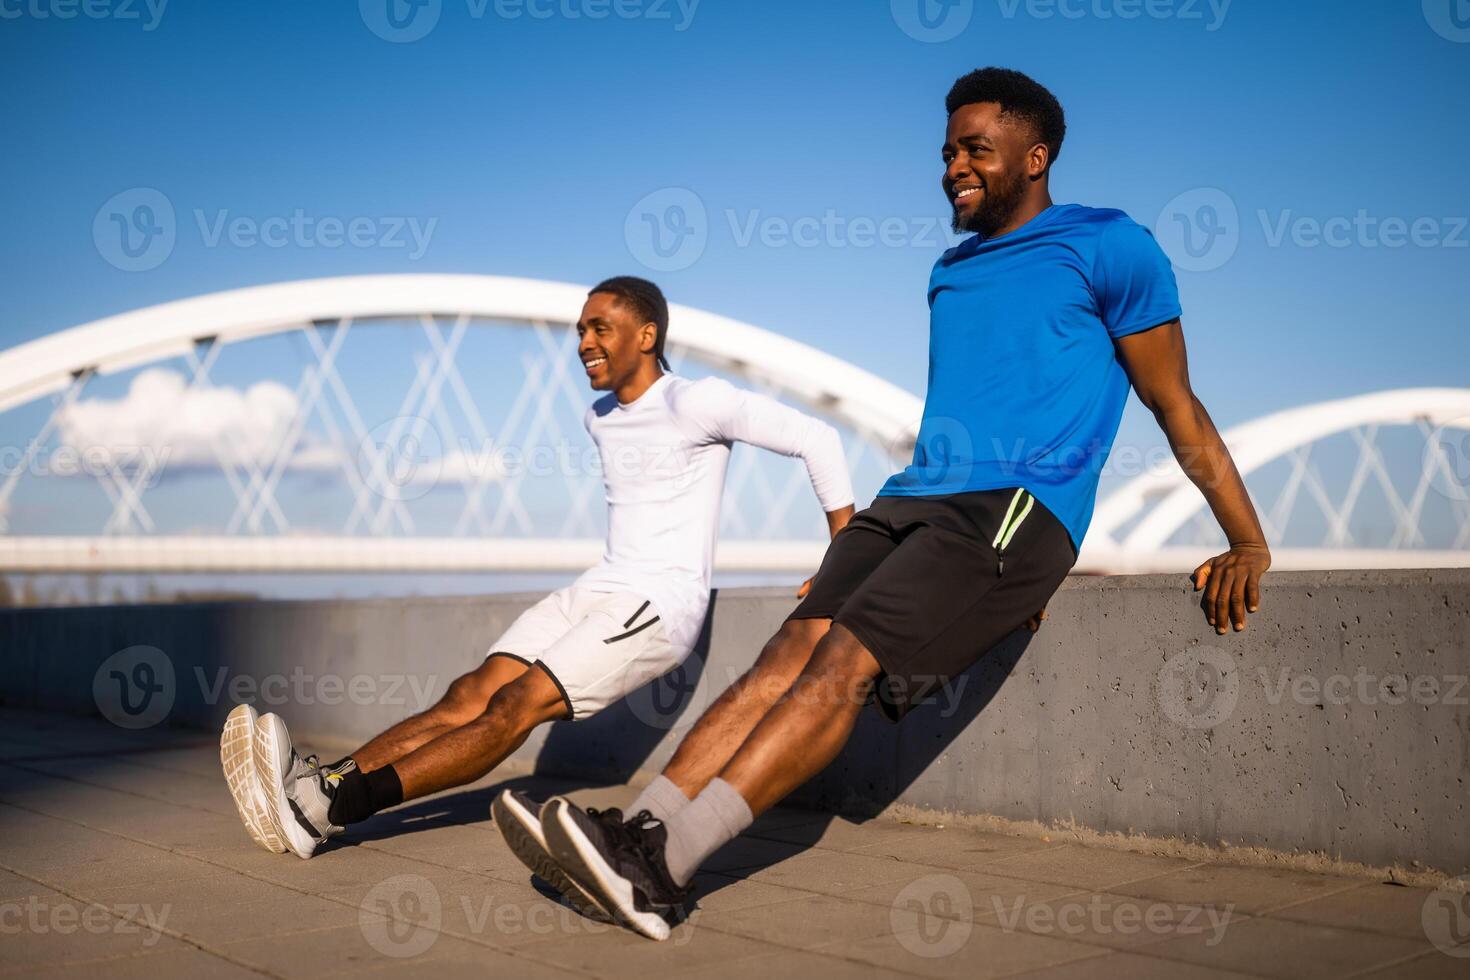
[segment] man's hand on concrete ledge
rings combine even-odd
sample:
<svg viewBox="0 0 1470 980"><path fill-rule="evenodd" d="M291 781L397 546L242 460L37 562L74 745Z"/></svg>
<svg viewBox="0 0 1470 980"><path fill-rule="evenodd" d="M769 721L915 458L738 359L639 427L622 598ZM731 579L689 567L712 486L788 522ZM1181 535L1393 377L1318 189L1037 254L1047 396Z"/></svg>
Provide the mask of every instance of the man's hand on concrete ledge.
<svg viewBox="0 0 1470 980"><path fill-rule="evenodd" d="M1047 609L1045 607L1029 619L1026 624L1026 628L1033 633L1038 632L1042 624L1048 617Z"/></svg>
<svg viewBox="0 0 1470 980"><path fill-rule="evenodd" d="M1208 623L1216 628L1218 634L1225 634L1229 623L1237 631L1245 630L1247 613L1255 613L1260 607L1260 582L1271 563L1269 549L1263 544L1244 544L1234 546L1227 552L1209 560L1195 570L1192 577L1195 591L1206 590L1201 603Z"/></svg>

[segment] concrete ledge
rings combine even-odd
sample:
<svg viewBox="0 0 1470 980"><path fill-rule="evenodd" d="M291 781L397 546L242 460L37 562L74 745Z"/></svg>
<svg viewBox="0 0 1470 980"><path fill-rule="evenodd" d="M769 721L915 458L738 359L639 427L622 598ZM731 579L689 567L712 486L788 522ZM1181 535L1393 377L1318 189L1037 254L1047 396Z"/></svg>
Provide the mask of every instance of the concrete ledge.
<svg viewBox="0 0 1470 980"><path fill-rule="evenodd" d="M795 803L868 813L893 803L1047 823L1070 822L1090 829L1322 854L1349 861L1470 873L1470 570L1287 573L1271 576L1262 611L1244 634L1220 637L1207 627L1182 575L1070 580L1051 605L1051 618L1038 636L1015 635L897 729L870 713L839 760L799 793ZM0 695L8 705L102 715L127 728L162 724L214 729L237 699L281 711L305 741L359 741L437 698L456 676L475 665L499 634L535 596L343 602L284 602L0 611ZM595 719L541 729L516 756L543 774L620 780L662 765L703 708L746 668L795 603L787 590L736 590L718 594L698 652L687 665Z"/></svg>

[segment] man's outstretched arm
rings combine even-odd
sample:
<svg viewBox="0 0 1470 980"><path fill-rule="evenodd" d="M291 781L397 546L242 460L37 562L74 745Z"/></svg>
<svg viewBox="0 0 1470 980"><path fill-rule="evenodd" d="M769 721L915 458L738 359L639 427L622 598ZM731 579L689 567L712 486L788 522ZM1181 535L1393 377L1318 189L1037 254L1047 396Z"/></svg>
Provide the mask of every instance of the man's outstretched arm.
<svg viewBox="0 0 1470 980"><path fill-rule="evenodd" d="M1206 589L1203 604L1208 622L1222 635L1231 624L1237 630L1245 630L1247 613L1258 610L1260 602L1260 580L1270 566L1271 557L1259 519L1231 455L1203 405L1194 394L1189 381L1185 343L1179 319L1151 329L1125 336L1115 341L1121 360L1143 404L1153 413L1182 469L1200 490L1230 544L1230 550L1197 567L1192 577L1195 590Z"/></svg>
<svg viewBox="0 0 1470 980"><path fill-rule="evenodd" d="M721 380L705 379L684 407L709 438L744 443L803 461L816 496L826 516L829 532L833 538L854 516L854 493L840 435L831 425L783 404L772 398L742 389ZM797 595L804 596L811 585L808 579Z"/></svg>

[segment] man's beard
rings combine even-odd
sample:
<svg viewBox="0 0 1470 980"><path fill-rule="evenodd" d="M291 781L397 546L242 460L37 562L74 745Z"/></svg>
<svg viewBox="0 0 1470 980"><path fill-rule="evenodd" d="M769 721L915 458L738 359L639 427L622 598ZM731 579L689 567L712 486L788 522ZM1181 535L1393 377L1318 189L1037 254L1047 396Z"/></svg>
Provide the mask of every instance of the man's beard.
<svg viewBox="0 0 1470 980"><path fill-rule="evenodd" d="M1000 182L994 181L987 183L981 201L969 215L963 218L957 208L953 217L952 228L955 233L978 233L985 238L991 237L1000 229L1006 226L1022 203L1026 189L1026 176L1017 172L1013 177Z"/></svg>

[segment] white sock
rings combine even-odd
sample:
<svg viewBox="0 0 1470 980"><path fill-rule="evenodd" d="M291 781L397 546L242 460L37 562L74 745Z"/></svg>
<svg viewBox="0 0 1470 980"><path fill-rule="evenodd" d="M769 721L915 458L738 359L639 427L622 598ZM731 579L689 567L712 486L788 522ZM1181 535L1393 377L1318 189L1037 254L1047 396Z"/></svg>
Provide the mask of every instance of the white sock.
<svg viewBox="0 0 1470 980"><path fill-rule="evenodd" d="M688 805L690 801L679 787L663 775L659 775L644 789L640 795L625 811L625 815L630 818L645 810L658 820L665 823L676 813Z"/></svg>
<svg viewBox="0 0 1470 980"><path fill-rule="evenodd" d="M668 835L665 854L667 867L675 883L680 886L686 885L704 861L722 846L737 837L753 823L754 818L749 806L733 785L717 777L692 801L664 822Z"/></svg>

